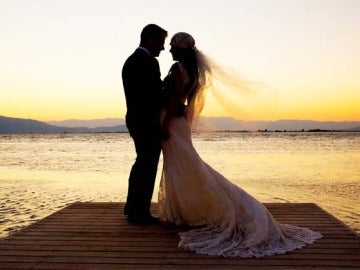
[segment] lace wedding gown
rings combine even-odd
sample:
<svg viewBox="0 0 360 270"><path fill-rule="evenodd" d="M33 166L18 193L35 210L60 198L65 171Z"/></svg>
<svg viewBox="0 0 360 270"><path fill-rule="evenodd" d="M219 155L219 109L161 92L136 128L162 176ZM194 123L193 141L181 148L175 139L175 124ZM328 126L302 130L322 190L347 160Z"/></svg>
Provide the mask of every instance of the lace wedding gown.
<svg viewBox="0 0 360 270"><path fill-rule="evenodd" d="M162 143L163 159L163 169L159 192L159 217L162 221L174 223L178 225L201 226L179 234L180 238L179 247L188 250L203 254L214 255L220 255L228 257L260 257L266 255L281 254L302 247L307 244L313 243L316 239L321 238L321 234L305 228L278 223L264 206L252 196L236 185L231 182L201 159L192 143L190 126L185 117L171 119L169 131L170 138ZM184 79L188 78L184 73Z"/></svg>

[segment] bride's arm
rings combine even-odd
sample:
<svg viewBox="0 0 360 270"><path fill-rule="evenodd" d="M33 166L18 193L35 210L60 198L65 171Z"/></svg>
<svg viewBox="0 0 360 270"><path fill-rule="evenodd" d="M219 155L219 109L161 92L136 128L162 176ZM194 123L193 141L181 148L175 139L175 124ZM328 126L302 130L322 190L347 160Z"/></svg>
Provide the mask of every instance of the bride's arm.
<svg viewBox="0 0 360 270"><path fill-rule="evenodd" d="M174 63L176 64L173 64L170 70L172 78L171 77L171 82L170 87L173 89L169 89L170 95L168 103L166 104L165 111L166 111L164 119L162 125L161 129L162 133L164 139L167 139L169 135L168 131L171 119L174 117L177 109L182 100L181 99L183 95L184 87L184 81L181 70L180 71L179 63Z"/></svg>

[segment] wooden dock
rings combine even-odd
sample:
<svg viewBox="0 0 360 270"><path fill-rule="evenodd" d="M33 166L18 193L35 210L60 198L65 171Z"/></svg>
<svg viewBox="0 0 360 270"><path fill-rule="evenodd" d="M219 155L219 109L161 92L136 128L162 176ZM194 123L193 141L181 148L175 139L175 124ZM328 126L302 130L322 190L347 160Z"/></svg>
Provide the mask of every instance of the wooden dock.
<svg viewBox="0 0 360 270"><path fill-rule="evenodd" d="M322 233L324 237L313 244L286 254L259 258L226 258L215 256L201 255L177 249L178 239L177 233L183 229L175 226L154 225L140 226L130 225L122 214L124 203L74 203L36 223L5 238L0 240L0 269L58 269L85 270L99 269L103 270L114 269L245 269L277 270L286 269L360 269L360 245L359 236L340 221L326 212L315 204L305 203L298 204L292 203L270 203L264 204L279 222L309 227ZM157 206L155 205L152 213L156 213Z"/></svg>

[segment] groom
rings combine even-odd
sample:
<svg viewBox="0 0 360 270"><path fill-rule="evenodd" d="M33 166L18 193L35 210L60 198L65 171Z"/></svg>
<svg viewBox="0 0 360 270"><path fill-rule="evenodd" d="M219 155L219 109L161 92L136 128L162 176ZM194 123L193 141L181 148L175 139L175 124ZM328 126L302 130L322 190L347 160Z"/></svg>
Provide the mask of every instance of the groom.
<svg viewBox="0 0 360 270"><path fill-rule="evenodd" d="M132 167L129 178L127 199L124 211L124 215L128 215L128 222L135 224L145 224L157 222L157 218L153 217L150 212L151 198L152 198L158 163L161 150L160 124L161 94L162 83L159 64L156 58L164 48L164 43L167 36L167 31L154 24L149 24L142 29L141 36L140 45L130 57L126 61L122 70L122 77L127 107L126 120L126 124L135 146L137 156L135 162Z"/></svg>

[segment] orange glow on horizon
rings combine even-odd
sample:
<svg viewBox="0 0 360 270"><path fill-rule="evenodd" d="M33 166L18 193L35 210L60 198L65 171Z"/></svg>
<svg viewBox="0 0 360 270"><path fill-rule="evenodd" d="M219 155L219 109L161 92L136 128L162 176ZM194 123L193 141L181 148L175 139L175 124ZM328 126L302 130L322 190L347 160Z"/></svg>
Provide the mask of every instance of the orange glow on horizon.
<svg viewBox="0 0 360 270"><path fill-rule="evenodd" d="M226 110L210 97L203 112L203 116L231 116L237 119L253 121L261 120L302 119L325 121L360 121L360 54L359 15L360 1L343 1L340 5L328 4L327 0L286 1L231 0L225 5L219 2L195 1L186 0L164 4L157 0L150 5L146 4L139 10L137 1L108 1L106 5L97 1L80 1L75 5L69 1L36 1L21 1L21 6L15 1L0 1L0 31L2 35L0 46L0 115L44 121L78 119L124 118L126 110L121 77L122 64L139 44L139 35L142 28L150 22L157 23L168 31L169 35L165 43L165 49L158 58L163 79L173 62L169 49L170 36L179 31L187 31L195 37L197 48L217 62L262 85L265 89L252 96L230 95L225 100ZM199 14L205 6L207 15L199 20ZM181 22L173 19L176 14L184 14ZM220 94L227 94L226 89L221 89ZM214 16L225 20L213 20ZM152 8L158 4L161 8Z"/></svg>

